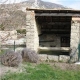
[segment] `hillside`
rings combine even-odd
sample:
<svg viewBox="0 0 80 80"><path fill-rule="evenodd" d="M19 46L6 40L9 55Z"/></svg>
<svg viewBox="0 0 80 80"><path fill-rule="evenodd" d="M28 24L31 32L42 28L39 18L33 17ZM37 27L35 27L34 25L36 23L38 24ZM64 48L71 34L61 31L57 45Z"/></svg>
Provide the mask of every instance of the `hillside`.
<svg viewBox="0 0 80 80"><path fill-rule="evenodd" d="M0 30L10 30L24 28L26 27L26 10L27 6L29 8L43 8L46 9L44 8L51 9L67 9L63 6L58 4L48 2L40 1L42 0L37 0L37 3L36 0L29 0L24 2L12 4L1 4L0 7Z"/></svg>

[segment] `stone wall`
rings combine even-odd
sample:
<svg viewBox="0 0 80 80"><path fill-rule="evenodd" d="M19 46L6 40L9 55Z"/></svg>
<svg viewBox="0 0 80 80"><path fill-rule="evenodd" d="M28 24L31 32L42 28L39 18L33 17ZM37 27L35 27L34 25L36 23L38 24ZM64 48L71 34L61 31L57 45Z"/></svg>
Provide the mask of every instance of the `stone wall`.
<svg viewBox="0 0 80 80"><path fill-rule="evenodd" d="M17 31L13 30L15 31L0 31L0 42L2 42L12 39L17 39Z"/></svg>
<svg viewBox="0 0 80 80"><path fill-rule="evenodd" d="M38 50L39 45L38 32L35 19L35 15L34 11L27 11L26 22L26 32L27 30L26 35L26 47L36 51Z"/></svg>
<svg viewBox="0 0 80 80"><path fill-rule="evenodd" d="M61 46L60 41L60 36L56 36L55 34L43 34L43 35L39 37L40 42L41 41L39 45L43 47L60 47Z"/></svg>
<svg viewBox="0 0 80 80"><path fill-rule="evenodd" d="M39 46L39 42L40 41L39 38L39 34L41 34L41 32L39 28L39 24L37 22L35 18L35 12L32 10L33 11L29 10L31 11L27 10L26 14L27 12L26 17L26 32L27 30L26 35L26 47L29 48L33 49L33 50L37 51ZM77 50L79 42L79 23L75 21L73 21L75 22L71 24L71 29L70 42L70 46L72 50L74 46ZM60 38L58 35L57 37L53 35L54 36L50 35L52 36L49 36L47 34L48 38L50 38L54 37L54 42L49 44L49 43L44 44L44 46L48 47L52 47L50 46L55 47L60 47L61 43L60 45ZM43 44L44 43L40 43L42 46ZM44 36L46 35L44 35L42 39L44 39ZM75 52L78 53L78 50Z"/></svg>
<svg viewBox="0 0 80 80"><path fill-rule="evenodd" d="M53 62L69 62L70 58L70 56L64 55L58 55L60 56L56 55L51 55L43 54L39 54L39 57L40 61L44 61Z"/></svg>
<svg viewBox="0 0 80 80"><path fill-rule="evenodd" d="M76 21L73 21L72 25L71 26L71 33L70 46L72 50L71 51L71 55L70 53L71 58L71 62L76 62L78 59L78 51L79 39L79 34L80 36L79 31L79 27L80 23Z"/></svg>

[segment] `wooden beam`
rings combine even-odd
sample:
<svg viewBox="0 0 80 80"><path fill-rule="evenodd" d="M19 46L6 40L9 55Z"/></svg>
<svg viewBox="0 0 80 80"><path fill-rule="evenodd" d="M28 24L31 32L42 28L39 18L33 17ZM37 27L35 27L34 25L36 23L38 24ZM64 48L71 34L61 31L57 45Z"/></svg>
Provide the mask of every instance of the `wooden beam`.
<svg viewBox="0 0 80 80"><path fill-rule="evenodd" d="M75 17L76 16L80 16L80 14L74 13L76 14L72 13L35 13L35 16L71 16Z"/></svg>
<svg viewBox="0 0 80 80"><path fill-rule="evenodd" d="M48 51L52 50L53 51L59 51L68 52L72 49L69 47L39 47L40 50Z"/></svg>
<svg viewBox="0 0 80 80"><path fill-rule="evenodd" d="M66 32L70 31L70 29L66 30L56 29L41 29L42 31L46 31L57 32Z"/></svg>
<svg viewBox="0 0 80 80"><path fill-rule="evenodd" d="M77 17L73 17L72 20L75 21L80 21L80 18L79 17L75 18Z"/></svg>
<svg viewBox="0 0 80 80"><path fill-rule="evenodd" d="M63 22L65 21L61 22L49 22L41 23L39 24L46 25L56 25L54 24L59 25L70 25L71 24L70 20L69 22Z"/></svg>
<svg viewBox="0 0 80 80"><path fill-rule="evenodd" d="M62 32L56 31L42 31L42 34L70 34L70 31L66 31L68 32L64 31Z"/></svg>

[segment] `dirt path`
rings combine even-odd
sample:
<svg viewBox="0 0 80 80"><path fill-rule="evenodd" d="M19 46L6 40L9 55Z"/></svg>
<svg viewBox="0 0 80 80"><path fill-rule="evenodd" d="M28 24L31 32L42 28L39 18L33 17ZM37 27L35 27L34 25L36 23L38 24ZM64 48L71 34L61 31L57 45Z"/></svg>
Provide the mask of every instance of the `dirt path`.
<svg viewBox="0 0 80 80"><path fill-rule="evenodd" d="M4 66L0 64L0 78L8 72L10 71L11 72L20 72L18 73L22 72L23 67L22 69L22 67L17 67L13 68L15 67L10 67Z"/></svg>
<svg viewBox="0 0 80 80"><path fill-rule="evenodd" d="M55 63L47 63L49 64L53 67L55 68L59 68L63 70L80 70L80 65L75 64L63 63L59 63L53 62Z"/></svg>

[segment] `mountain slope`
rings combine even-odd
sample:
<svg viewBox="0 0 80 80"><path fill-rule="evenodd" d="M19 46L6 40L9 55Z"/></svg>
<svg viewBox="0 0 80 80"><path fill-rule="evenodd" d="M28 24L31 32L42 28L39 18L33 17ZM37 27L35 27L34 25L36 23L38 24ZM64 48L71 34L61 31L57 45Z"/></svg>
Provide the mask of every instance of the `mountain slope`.
<svg viewBox="0 0 80 80"><path fill-rule="evenodd" d="M47 2L46 2L39 0L29 0L24 2L13 4L1 4L0 7L0 29L3 30L10 30L17 29L26 28L26 10L27 6L29 8L40 8L55 9L67 9L63 6L58 4Z"/></svg>
<svg viewBox="0 0 80 80"><path fill-rule="evenodd" d="M23 4L27 3L29 7L35 7L42 8L55 9L53 8L60 9L65 9L65 7L59 4L52 3L50 2L46 2L39 0L29 0L21 3L23 3Z"/></svg>

